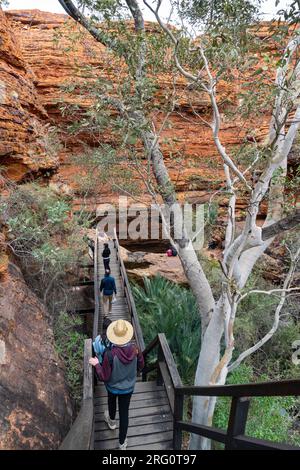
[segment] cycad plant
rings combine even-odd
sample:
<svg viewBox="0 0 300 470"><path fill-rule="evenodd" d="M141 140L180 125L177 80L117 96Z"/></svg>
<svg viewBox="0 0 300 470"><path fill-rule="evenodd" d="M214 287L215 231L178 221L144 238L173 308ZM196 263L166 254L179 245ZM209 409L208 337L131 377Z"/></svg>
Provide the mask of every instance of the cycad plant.
<svg viewBox="0 0 300 470"><path fill-rule="evenodd" d="M144 288L134 284L132 288L139 317L142 327L146 345L159 333L165 333L167 339L179 370L179 372L184 383L192 383L194 378L196 363L200 348L200 321L194 296L190 291L160 276L150 279L144 277Z"/></svg>

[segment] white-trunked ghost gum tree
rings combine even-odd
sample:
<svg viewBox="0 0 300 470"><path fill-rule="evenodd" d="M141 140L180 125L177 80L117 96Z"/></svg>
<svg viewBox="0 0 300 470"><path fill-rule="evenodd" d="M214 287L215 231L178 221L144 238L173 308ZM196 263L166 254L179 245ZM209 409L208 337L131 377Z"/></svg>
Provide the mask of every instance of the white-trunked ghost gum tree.
<svg viewBox="0 0 300 470"><path fill-rule="evenodd" d="M158 47L166 47L164 56L177 76L182 75L186 80L186 85L196 93L206 94L211 104L211 120L204 122L211 130L215 146L223 162L225 186L222 193L229 199L225 240L221 263L223 273L221 295L216 298L205 273L184 227L181 238L171 239L176 247L190 286L196 298L201 319L202 339L194 385L225 384L228 373L271 338L278 328L281 312L287 295L296 289L292 283L300 253L299 240L290 250L290 265L282 286L271 291L247 290L246 283L258 260L278 235L297 227L300 220L300 211L294 206L286 209L284 192L288 157L298 131L300 120L300 66L299 51L300 35L297 2L291 1L289 7L280 13L285 22L273 24L274 41L281 43L280 54L273 62L267 53L262 54L263 66L250 76L246 68L252 69L250 41L254 40L248 25L256 22L260 1L230 0L214 2L210 0L185 0L171 1L170 15L174 14L179 27L175 28L161 19L162 0L144 1L145 6L151 10L166 38ZM148 41L140 2L134 0L82 1L75 5L73 1L59 0L66 12L90 32L93 37L126 63L128 76L133 86L129 98L117 93L100 95L101 103L114 108L127 126L126 142L129 128L142 143L147 165L143 165L134 153L132 166L143 181L154 202L161 198L167 207L176 206L176 193L168 172L160 145L160 134L169 114L175 109L176 97L171 103L161 128L157 130L151 118L151 82L148 77L149 61L153 59L153 44ZM250 162L242 166L232 153L222 145L220 134L222 115L219 108L218 87L220 80L229 80L239 72L249 80L235 113L257 110L257 114L273 100L268 139L259 145L250 129L254 122L249 120L247 150ZM255 292L264 295L278 294L279 301L274 313L274 322L271 329L257 343L237 357L233 357L235 321L240 302ZM211 425L216 402L215 398L194 397L192 421L207 425ZM243 228L239 234L236 227L236 202L238 194L243 194L248 203ZM134 30L125 20L118 36L115 28L103 26L111 20L125 18L129 12L134 21ZM190 449L207 449L210 445L209 440L192 435ZM262 227L258 225L257 218L262 201L268 200L267 216ZM268 64L276 62L276 78L271 81ZM191 105L194 116L204 119ZM254 181L252 177L257 170L260 176Z"/></svg>

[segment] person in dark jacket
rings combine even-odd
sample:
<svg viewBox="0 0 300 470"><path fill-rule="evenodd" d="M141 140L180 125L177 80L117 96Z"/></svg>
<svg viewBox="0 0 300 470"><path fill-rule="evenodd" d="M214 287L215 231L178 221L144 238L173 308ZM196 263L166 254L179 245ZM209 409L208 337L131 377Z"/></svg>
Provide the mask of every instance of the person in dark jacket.
<svg viewBox="0 0 300 470"><path fill-rule="evenodd" d="M116 286L114 276L113 278L110 274L110 270L106 270L105 273L105 277L101 280L100 287L100 293L103 293L103 308L104 316L106 316L110 313L111 313L112 308L112 304L113 294L117 294Z"/></svg>
<svg viewBox="0 0 300 470"><path fill-rule="evenodd" d="M104 248L102 252L103 261L105 270L109 270L110 268L110 256L111 252L108 243L104 243Z"/></svg>
<svg viewBox="0 0 300 470"><path fill-rule="evenodd" d="M111 350L106 350L103 357L103 362L101 366L96 357L90 359L90 364L95 367L97 375L100 380L104 381L108 395L108 409L104 413L104 419L110 429L116 429L116 423L115 419L116 413L116 403L118 398L119 416L120 423L119 428L119 449L126 450L127 445L127 441L126 437L128 428L128 419L130 400L135 386L137 370L142 370L144 366L144 359L142 355L134 344L130 342L133 336L133 326L127 321L121 319L111 323L108 327L107 332L107 337L113 346Z"/></svg>

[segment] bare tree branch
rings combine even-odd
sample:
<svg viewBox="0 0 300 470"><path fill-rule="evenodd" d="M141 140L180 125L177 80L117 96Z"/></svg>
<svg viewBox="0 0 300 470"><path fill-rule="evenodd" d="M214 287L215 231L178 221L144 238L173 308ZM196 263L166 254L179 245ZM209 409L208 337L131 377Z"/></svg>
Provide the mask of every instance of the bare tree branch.
<svg viewBox="0 0 300 470"><path fill-rule="evenodd" d="M243 352L228 368L228 372L230 372L238 367L243 360L255 352L260 348L268 341L269 341L277 330L279 325L281 311L285 302L287 293L294 290L299 290L299 288L289 288L294 274L295 268L299 258L300 252L300 247L297 251L293 257L290 268L283 285L283 289L275 289L271 291L256 291L254 290L243 296L238 300L240 300L251 293L255 292L270 295L275 292L281 291L281 296L279 304L277 306L274 317L274 321L272 327L267 334L264 335L263 338L250 348Z"/></svg>
<svg viewBox="0 0 300 470"><path fill-rule="evenodd" d="M94 27L91 21L84 16L80 11L73 3L71 0L59 0L59 2L69 16L73 18L77 22L83 26L97 41L101 43L105 46L115 51L119 56L120 42L108 33L100 29L100 27Z"/></svg>
<svg viewBox="0 0 300 470"><path fill-rule="evenodd" d="M289 109L289 105L294 103L299 93L299 86L296 87L291 96L291 90L289 86L287 86L287 82L292 79L294 74L294 81L296 84L300 70L300 66L299 61L296 62L293 74L289 78L289 67L295 53L300 43L300 39L299 30L297 30L285 49L283 56L281 60L282 66L278 68L275 84L279 92L276 98L272 118L270 124L268 139L268 146L275 143L286 122Z"/></svg>

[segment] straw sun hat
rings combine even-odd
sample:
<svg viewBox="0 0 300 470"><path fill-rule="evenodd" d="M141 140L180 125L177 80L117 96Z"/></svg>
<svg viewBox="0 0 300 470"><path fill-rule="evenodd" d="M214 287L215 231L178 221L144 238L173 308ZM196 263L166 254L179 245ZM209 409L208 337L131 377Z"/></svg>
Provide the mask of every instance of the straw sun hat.
<svg viewBox="0 0 300 470"><path fill-rule="evenodd" d="M132 339L133 335L133 327L128 321L120 319L120 320L113 321L108 327L107 330L106 335L109 341L114 344L119 345L123 345L127 343Z"/></svg>

